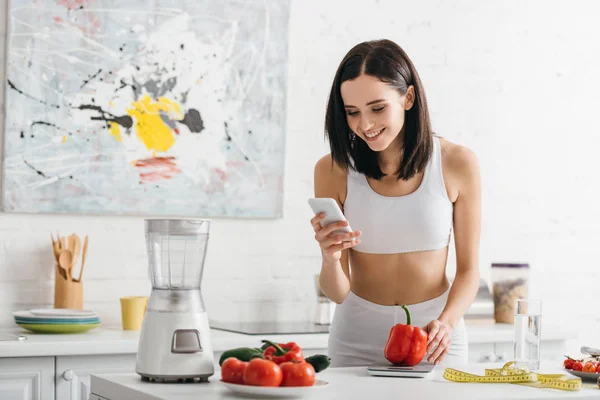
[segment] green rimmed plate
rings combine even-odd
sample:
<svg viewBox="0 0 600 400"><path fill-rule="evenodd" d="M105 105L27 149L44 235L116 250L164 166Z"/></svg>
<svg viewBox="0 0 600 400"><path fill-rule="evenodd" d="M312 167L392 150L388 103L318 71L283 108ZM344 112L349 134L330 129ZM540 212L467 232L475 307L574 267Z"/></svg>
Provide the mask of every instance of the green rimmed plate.
<svg viewBox="0 0 600 400"><path fill-rule="evenodd" d="M54 324L34 324L16 323L21 327L30 331L38 333L62 333L66 334L75 333L82 333L90 330L100 326L100 323L92 324L60 324L62 325Z"/></svg>

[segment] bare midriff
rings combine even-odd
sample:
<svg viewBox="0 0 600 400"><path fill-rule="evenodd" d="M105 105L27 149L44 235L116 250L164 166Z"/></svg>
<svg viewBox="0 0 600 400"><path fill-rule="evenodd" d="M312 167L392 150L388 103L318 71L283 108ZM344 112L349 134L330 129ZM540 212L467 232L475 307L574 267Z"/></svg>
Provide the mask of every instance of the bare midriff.
<svg viewBox="0 0 600 400"><path fill-rule="evenodd" d="M439 250L423 251L395 254L377 254L363 253L350 249L349 253L350 275L350 283L351 291L358 296L371 302L382 305L407 305L419 303L438 297L446 291L450 284L445 273L448 254L448 247Z"/></svg>

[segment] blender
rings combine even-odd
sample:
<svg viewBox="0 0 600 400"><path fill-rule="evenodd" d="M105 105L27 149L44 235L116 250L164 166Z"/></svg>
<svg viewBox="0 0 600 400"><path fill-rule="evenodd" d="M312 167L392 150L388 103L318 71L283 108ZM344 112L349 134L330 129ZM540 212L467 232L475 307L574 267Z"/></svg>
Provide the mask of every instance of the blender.
<svg viewBox="0 0 600 400"><path fill-rule="evenodd" d="M209 377L214 374L214 358L210 335L209 321L201 294L201 283L210 227L210 222L205 220L181 220L149 219L144 221L149 265L149 275L152 285L152 290L147 306L141 330L136 361L136 371L144 380L160 382L207 382Z"/></svg>

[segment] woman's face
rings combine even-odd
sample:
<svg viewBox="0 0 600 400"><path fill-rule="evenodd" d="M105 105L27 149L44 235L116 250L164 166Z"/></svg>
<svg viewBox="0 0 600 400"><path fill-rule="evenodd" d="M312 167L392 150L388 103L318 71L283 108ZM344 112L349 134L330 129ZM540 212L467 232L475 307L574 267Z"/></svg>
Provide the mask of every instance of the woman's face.
<svg viewBox="0 0 600 400"><path fill-rule="evenodd" d="M373 151L384 151L397 138L404 124L405 111L412 107L414 100L414 88L410 86L406 94L402 95L395 89L373 76L362 74L357 78L343 82L340 89L346 112L347 122L351 130L359 137L366 142Z"/></svg>

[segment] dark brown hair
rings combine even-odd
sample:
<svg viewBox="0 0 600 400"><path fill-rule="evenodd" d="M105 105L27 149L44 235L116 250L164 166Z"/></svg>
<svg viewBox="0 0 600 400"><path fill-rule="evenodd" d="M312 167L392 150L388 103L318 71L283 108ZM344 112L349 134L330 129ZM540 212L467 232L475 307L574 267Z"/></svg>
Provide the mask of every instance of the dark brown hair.
<svg viewBox="0 0 600 400"><path fill-rule="evenodd" d="M325 121L325 133L330 144L332 159L340 166L345 169L351 168L369 177L380 179L385 175L379 166L377 153L371 150L363 140L353 138L354 134L348 125L340 88L343 82L357 78L362 73L375 77L399 91L402 96L406 93L410 85L414 85L415 101L411 109L406 112L403 129L404 133L404 140L400 166L397 172L398 178L407 180L425 169L432 152L432 132L424 88L413 64L402 48L392 41L384 39L360 43L353 47L342 60L336 72L329 97Z"/></svg>

